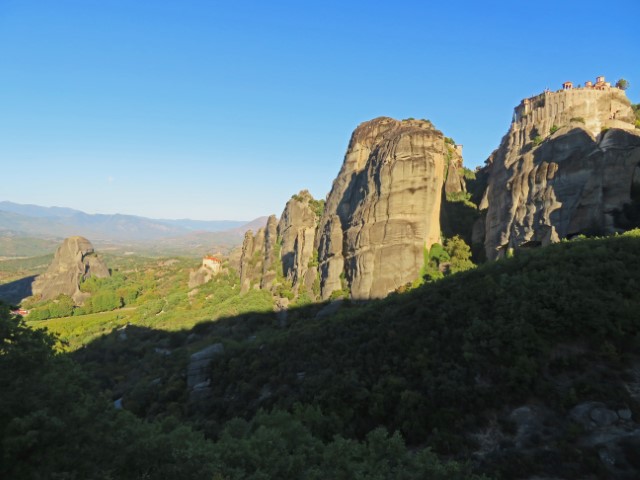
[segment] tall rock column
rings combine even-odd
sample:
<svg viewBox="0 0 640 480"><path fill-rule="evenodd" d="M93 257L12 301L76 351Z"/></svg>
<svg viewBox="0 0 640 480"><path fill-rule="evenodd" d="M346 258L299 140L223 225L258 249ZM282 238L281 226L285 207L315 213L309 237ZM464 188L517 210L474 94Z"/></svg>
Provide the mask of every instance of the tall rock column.
<svg viewBox="0 0 640 480"><path fill-rule="evenodd" d="M252 265L254 254L254 237L252 231L250 230L245 233L242 247L242 251L240 259L240 267L239 271L241 292L244 293L248 291L251 287L251 283L253 275L254 265Z"/></svg>
<svg viewBox="0 0 640 480"><path fill-rule="evenodd" d="M422 120L398 120L382 117L362 124L353 132L340 173L333 184L319 228L317 244L320 266L322 297L327 298L346 281L350 289L352 298L361 299L382 297L397 288L418 278L423 262L423 251L440 239L440 205L446 165L444 137L430 122Z"/></svg>
<svg viewBox="0 0 640 480"><path fill-rule="evenodd" d="M110 276L110 271L104 263L96 254L90 241L83 237L76 236L65 239L55 254L52 262L45 273L37 277L32 286L33 295L43 300L51 300L62 294L70 296L76 304L80 304L90 295L80 291L80 283L89 277L104 278Z"/></svg>
<svg viewBox="0 0 640 480"><path fill-rule="evenodd" d="M278 227L278 233L282 243L280 252L284 276L290 281L296 294L303 284L308 291L316 278L317 267L313 265L314 249L317 225L325 202L315 200L308 191L303 190L288 201L282 214Z"/></svg>
<svg viewBox="0 0 640 480"><path fill-rule="evenodd" d="M500 145L487 162L488 186L479 208L486 210L484 226L484 241L487 258L494 259L501 256L509 248L543 245L582 233L603 234L620 230L625 223L625 210L633 201L632 196L634 172L640 160L640 132L633 127L634 115L624 91L612 87L604 90L586 89L571 89L544 93L524 100L515 110L511 126Z"/></svg>
<svg viewBox="0 0 640 480"><path fill-rule="evenodd" d="M268 219L266 226L257 230L255 235L250 231L246 231L244 239L240 259L240 278L241 292L244 293L248 291L252 288L270 289L276 276L275 273L275 265L276 261L275 252L275 248L277 240L277 218L272 214Z"/></svg>
<svg viewBox="0 0 640 480"><path fill-rule="evenodd" d="M263 289L270 289L276 277L274 264L276 263L277 259L275 258L276 252L275 252L277 240L277 228L278 222L275 215L270 215L265 227L264 250L264 261L262 269L262 277L260 281L260 287Z"/></svg>

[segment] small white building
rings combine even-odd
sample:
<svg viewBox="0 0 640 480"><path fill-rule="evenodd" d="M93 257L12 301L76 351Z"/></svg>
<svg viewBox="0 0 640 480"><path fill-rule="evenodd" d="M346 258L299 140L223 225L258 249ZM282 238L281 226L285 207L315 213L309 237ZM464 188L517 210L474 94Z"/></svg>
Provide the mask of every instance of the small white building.
<svg viewBox="0 0 640 480"><path fill-rule="evenodd" d="M211 270L213 273L217 273L221 270L222 262L219 258L212 256L204 256L202 262L202 266L207 268Z"/></svg>

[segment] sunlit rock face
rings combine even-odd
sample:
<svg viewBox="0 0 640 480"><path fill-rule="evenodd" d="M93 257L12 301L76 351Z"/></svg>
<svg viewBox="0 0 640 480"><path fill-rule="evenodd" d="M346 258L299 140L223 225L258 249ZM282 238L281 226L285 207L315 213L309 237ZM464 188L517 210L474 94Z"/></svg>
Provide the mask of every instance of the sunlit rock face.
<svg viewBox="0 0 640 480"><path fill-rule="evenodd" d="M640 130L633 128L634 114L622 89L611 88L605 91L578 89L549 92L525 100L515 109L513 121L509 131L487 162L488 184L480 208L486 211L484 225L476 235L477 240L484 242L487 257L495 260L511 248L543 245L579 234L605 234L623 230L633 225L640 178L637 167L640 162Z"/></svg>
<svg viewBox="0 0 640 480"><path fill-rule="evenodd" d="M439 214L448 152L443 136L430 122L422 120L398 120L382 117L361 124L352 135L342 167L327 199L325 210L318 229L317 241L322 298L329 298L334 291L349 287L353 299L379 298L417 278L423 263L423 249L440 240Z"/></svg>
<svg viewBox="0 0 640 480"><path fill-rule="evenodd" d="M278 227L278 234L281 241L281 254L283 274L293 285L294 291L299 292L301 288L309 291L316 276L317 269L312 261L314 254L314 247L317 227L319 219L318 213L313 207L314 199L308 191L303 190L288 201L282 214Z"/></svg>
<svg viewBox="0 0 640 480"><path fill-rule="evenodd" d="M81 304L88 295L81 292L79 286L81 281L90 277L104 278L110 275L109 270L101 259L96 254L90 241L83 237L76 236L65 239L58 249L51 264L45 273L37 277L32 286L33 295L43 300L52 300L62 294L67 295L73 299L76 304Z"/></svg>
<svg viewBox="0 0 640 480"><path fill-rule="evenodd" d="M246 232L241 251L239 262L239 268L241 291L246 292L252 288L269 290L272 286L276 276L275 271L277 237L277 228L278 222L275 215L271 215L268 219L265 227L258 229L255 235L250 231Z"/></svg>

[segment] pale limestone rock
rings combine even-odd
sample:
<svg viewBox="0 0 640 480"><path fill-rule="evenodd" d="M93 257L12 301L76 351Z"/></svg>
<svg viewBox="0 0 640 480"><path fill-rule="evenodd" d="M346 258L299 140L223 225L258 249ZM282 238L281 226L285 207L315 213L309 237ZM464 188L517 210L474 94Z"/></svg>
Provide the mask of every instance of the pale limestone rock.
<svg viewBox="0 0 640 480"><path fill-rule="evenodd" d="M104 263L96 254L90 241L83 237L75 236L66 239L55 253L53 261L45 273L37 277L32 286L34 296L44 300L52 300L62 294L67 295L73 299L76 304L81 304L89 295L80 291L79 284L90 277L104 278L110 276L109 270Z"/></svg>
<svg viewBox="0 0 640 480"><path fill-rule="evenodd" d="M440 240L440 205L446 165L446 149L443 136L429 121L415 120L399 121L382 117L359 125L353 134L340 172L333 184L319 228L318 248L320 264L322 297L327 299L334 290L342 289L343 282L340 276L344 270L344 280L350 287L352 298L361 299L381 297L401 286L416 279L423 264L423 249Z"/></svg>

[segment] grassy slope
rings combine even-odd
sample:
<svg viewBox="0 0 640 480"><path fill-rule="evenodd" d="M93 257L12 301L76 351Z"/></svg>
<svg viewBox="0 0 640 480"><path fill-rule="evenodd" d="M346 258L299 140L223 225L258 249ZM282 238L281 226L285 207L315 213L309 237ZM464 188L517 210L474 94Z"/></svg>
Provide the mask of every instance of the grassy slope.
<svg viewBox="0 0 640 480"><path fill-rule="evenodd" d="M95 339L127 324L153 329L171 331L191 329L200 322L235 316L248 312L267 312L273 309L273 301L267 292L253 290L241 296L238 277L232 273L220 275L210 282L195 289L188 289L189 270L197 266L194 260L181 258L159 259L126 256L122 257L106 255L105 261L115 272L111 279L105 280L98 292L131 288L137 289L141 294L134 302L118 310L37 321L28 321L29 326L46 329L60 337L63 349L74 351Z"/></svg>

